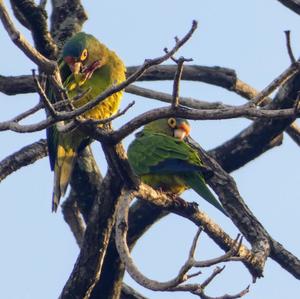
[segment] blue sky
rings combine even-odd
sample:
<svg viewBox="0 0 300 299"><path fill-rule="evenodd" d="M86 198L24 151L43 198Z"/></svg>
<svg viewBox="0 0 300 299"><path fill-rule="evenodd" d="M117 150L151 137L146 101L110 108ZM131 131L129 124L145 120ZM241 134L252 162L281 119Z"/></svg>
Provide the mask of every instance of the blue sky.
<svg viewBox="0 0 300 299"><path fill-rule="evenodd" d="M214 1L210 0L163 1L155 0L151 2L132 0L128 1L83 1L90 18L83 27L85 31L93 34L108 46L116 51L128 66L141 64L145 58L152 58L161 55L164 47L172 47L175 36L181 36L189 30L193 18L199 22L199 28L190 41L178 54L193 59L195 64L211 66L221 66L235 69L240 79L261 90L290 64L285 45L284 30L291 30L294 53L298 58L300 50L300 18L275 0ZM10 299L57 298L72 269L79 250L60 212L51 214L52 175L46 158L13 174L0 184L0 196L1 200L0 221L1 244L0 249L0 297ZM299 148L286 134L283 145L270 151L233 174L241 193L249 207L274 238L296 255L300 257L300 247L297 230L299 223L299 174L296 167L300 162ZM175 275L185 259L196 228L186 220L172 215L155 225L137 244L132 254L139 268L151 278L167 280ZM271 260L267 261L263 279L251 286L250 293L245 297L250 299L267 297L277 299L284 297L295 297L300 291L300 283ZM233 120L192 122L192 136L206 149L210 149L236 134L248 124L248 120ZM1 49L0 75L14 75L29 74L34 65L12 44L2 26L0 32ZM208 295L213 296L237 292L251 282L251 277L242 265L231 263L207 290ZM200 83L182 82L181 95L212 101L221 101L232 105L245 103L243 99L225 90ZM0 132L0 160L27 144L44 137L44 132L29 134L19 134L8 132ZM35 94L10 97L0 94L0 121L6 120L36 103L38 99ZM131 100L136 100L136 105L126 115L114 122L115 128L139 113L165 104L126 94L122 104L124 108ZM237 232L233 224L189 190L184 195L185 199L199 202L200 206L234 237ZM197 258L202 259L216 256L222 252L203 234L198 247ZM194 298L187 294L169 294L153 293L138 286L127 276L125 280L150 298ZM152 82L139 85L168 92L172 91L172 82ZM99 144L93 144L101 170L105 173L106 166ZM203 281L211 271L205 270L198 280ZM36 121L43 118L43 112L29 121ZM18 25L23 34L30 38L27 30ZM124 142L126 147L133 136L129 136Z"/></svg>

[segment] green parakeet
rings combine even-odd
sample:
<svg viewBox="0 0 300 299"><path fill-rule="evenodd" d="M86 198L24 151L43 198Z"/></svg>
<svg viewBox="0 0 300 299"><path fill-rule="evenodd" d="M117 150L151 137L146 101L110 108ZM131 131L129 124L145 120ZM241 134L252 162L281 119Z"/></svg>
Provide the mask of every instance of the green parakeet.
<svg viewBox="0 0 300 299"><path fill-rule="evenodd" d="M191 188L196 191L199 195L226 215L225 211L221 205L206 185L203 174L206 170L197 152L183 140L190 134L190 126L187 120L178 118L170 118L168 119L162 119L154 121L146 125L142 131L136 134L136 139L128 146L128 160L133 170L141 179L145 183L156 189L171 193L178 195L184 191Z"/></svg>
<svg viewBox="0 0 300 299"><path fill-rule="evenodd" d="M80 107L98 96L106 89L125 80L125 74L126 70L122 61L116 54L101 43L92 35L81 32L75 35L67 41L62 50L62 54L59 65L63 83L69 98L75 108ZM47 136L51 169L54 171L54 183L52 203L52 211L56 211L60 200L60 197L64 195L70 179L75 159L79 150L89 143L88 138L79 129L75 129L70 132L60 134L54 126L47 130ZM122 95L122 92L117 92L104 100L92 109L83 114L83 117L98 120L107 118L116 113L119 107ZM81 94L85 94L78 99L71 99Z"/></svg>

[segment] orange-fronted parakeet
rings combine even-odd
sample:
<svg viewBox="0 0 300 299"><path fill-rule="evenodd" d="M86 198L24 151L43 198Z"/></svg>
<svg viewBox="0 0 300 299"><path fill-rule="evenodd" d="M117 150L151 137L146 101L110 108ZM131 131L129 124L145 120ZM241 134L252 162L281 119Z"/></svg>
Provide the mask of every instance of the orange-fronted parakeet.
<svg viewBox="0 0 300 299"><path fill-rule="evenodd" d="M81 32L75 35L67 41L63 48L59 66L62 78L63 84L71 101L72 105L76 108L80 107L98 96L106 89L125 80L125 67L122 61L116 54L101 43L92 35ZM88 138L78 128L66 133L59 133L54 126L47 130L47 134L50 162L51 168L54 172L54 182L52 206L52 210L56 212L60 199L60 197L64 195L70 179L75 159L79 150L88 143ZM98 120L107 118L116 113L119 107L122 95L122 92L117 92L104 100L92 109L84 113L82 117ZM84 95L78 99L71 100L75 97L84 94Z"/></svg>
<svg viewBox="0 0 300 299"><path fill-rule="evenodd" d="M128 160L133 170L141 179L145 183L156 189L171 193L178 195L184 191L191 188L196 191L199 195L226 215L226 213L221 205L206 185L203 174L207 170L204 166L198 153L189 145L184 141L185 137L189 135L190 130L190 126L187 120L179 118L170 118L168 119L162 119L154 121L146 125L142 131L136 134L136 139L128 146Z"/></svg>

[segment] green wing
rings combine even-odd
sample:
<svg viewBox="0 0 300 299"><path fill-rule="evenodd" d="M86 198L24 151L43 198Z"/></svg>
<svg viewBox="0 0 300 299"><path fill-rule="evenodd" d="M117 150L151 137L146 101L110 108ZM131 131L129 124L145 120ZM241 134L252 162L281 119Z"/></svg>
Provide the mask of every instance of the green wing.
<svg viewBox="0 0 300 299"><path fill-rule="evenodd" d="M203 177L203 173L206 169L200 159L196 151L191 148L188 144L175 138L159 133L143 133L131 143L128 149L128 159L130 164L137 175L158 174L166 174L179 176L185 184L196 191L199 195L226 215L227 215L222 206L208 188Z"/></svg>
<svg viewBox="0 0 300 299"><path fill-rule="evenodd" d="M195 172L192 172L187 175L184 176L184 181L205 200L215 207L225 215L228 216L228 215L222 206L206 185L204 178L200 174Z"/></svg>
<svg viewBox="0 0 300 299"><path fill-rule="evenodd" d="M149 134L143 133L140 137L136 138L130 145L128 149L128 159L135 172L139 175L160 172L170 172L171 170L175 171L176 164L172 169L172 164L176 161L183 167L185 161L186 167L191 166L184 171L190 170L203 169L203 165L200 159L194 150L182 141L175 138L158 133ZM169 163L169 171L167 166L164 162L168 161L174 161Z"/></svg>

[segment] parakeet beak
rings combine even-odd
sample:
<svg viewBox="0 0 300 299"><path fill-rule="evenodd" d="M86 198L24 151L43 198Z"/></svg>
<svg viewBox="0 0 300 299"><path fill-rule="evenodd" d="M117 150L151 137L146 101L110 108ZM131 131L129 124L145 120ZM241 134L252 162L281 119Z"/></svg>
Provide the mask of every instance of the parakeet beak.
<svg viewBox="0 0 300 299"><path fill-rule="evenodd" d="M181 123L177 125L176 129L174 131L174 137L180 139L178 140L183 140L184 138L190 134L190 128L189 124L185 122L181 122Z"/></svg>
<svg viewBox="0 0 300 299"><path fill-rule="evenodd" d="M83 67L82 62L78 61L76 61L73 57L69 56L65 56L67 57L64 57L64 60L68 65L70 69L74 76L76 82L79 81L82 76L80 75Z"/></svg>
<svg viewBox="0 0 300 299"><path fill-rule="evenodd" d="M80 72L82 68L82 63L80 62L76 62L71 65L69 65L70 68L74 76L78 75Z"/></svg>

